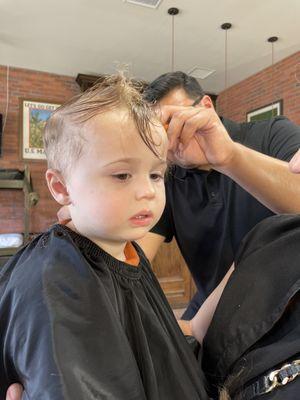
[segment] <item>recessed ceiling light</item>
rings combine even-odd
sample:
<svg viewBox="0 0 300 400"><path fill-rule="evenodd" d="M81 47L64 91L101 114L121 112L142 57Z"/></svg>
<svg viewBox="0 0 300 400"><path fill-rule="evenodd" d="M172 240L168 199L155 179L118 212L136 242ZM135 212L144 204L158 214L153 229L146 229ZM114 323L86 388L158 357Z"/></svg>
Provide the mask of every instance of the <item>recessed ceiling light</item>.
<svg viewBox="0 0 300 400"><path fill-rule="evenodd" d="M197 67L193 67L189 72L188 70L188 74L198 79L205 79L209 76L215 72L215 70L213 70L205 68Z"/></svg>
<svg viewBox="0 0 300 400"><path fill-rule="evenodd" d="M132 4L139 5L152 8L157 8L161 2L161 0L124 0L124 2L130 3Z"/></svg>

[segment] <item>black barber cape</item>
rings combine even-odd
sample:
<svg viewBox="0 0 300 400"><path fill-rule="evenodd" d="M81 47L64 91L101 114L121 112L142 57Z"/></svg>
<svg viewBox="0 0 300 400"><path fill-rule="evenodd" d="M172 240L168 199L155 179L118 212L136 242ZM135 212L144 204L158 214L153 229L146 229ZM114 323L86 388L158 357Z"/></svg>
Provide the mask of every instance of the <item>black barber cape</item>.
<svg viewBox="0 0 300 400"><path fill-rule="evenodd" d="M229 388L233 399L246 399L241 389L269 371L279 368L288 360L300 359L300 216L283 215L269 218L258 224L246 237L243 241L236 258L236 268L224 290L213 319L203 343L203 367L212 386L222 386L229 376L231 381ZM293 381L269 393L257 398L263 400L295 400L300 398L300 376Z"/></svg>
<svg viewBox="0 0 300 400"><path fill-rule="evenodd" d="M140 266L134 267L113 258L89 240L60 225L56 225L47 232L39 236L9 261L0 271L0 398L4 400L7 387L14 382L21 382L25 389L22 399L39 400L90 400L94 399L121 400L186 400L207 399L202 376L196 360L179 328L171 310L148 262L139 247L135 245L140 258Z"/></svg>

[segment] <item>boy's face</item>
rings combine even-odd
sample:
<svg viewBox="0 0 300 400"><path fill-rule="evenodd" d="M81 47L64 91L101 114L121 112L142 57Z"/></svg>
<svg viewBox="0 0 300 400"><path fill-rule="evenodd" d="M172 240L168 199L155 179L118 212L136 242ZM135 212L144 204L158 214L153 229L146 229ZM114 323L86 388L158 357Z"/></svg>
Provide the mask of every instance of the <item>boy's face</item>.
<svg viewBox="0 0 300 400"><path fill-rule="evenodd" d="M163 211L165 203L164 176L166 168L167 137L163 128L158 122L153 124L152 133L160 158L156 157L142 140L133 122L125 111L115 111L103 114L94 118L87 124L83 134L84 140L82 156L74 163L74 167L67 178L66 185L70 198L71 205L69 206L73 224L80 233L89 238L113 255L114 249L128 241L136 240L144 236L158 221Z"/></svg>

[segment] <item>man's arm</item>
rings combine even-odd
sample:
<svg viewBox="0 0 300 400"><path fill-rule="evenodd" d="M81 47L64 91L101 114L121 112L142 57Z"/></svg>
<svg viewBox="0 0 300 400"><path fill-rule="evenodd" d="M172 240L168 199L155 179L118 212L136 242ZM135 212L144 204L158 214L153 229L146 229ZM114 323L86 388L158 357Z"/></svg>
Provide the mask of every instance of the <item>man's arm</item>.
<svg viewBox="0 0 300 400"><path fill-rule="evenodd" d="M233 144L235 148L232 157L229 162L216 168L220 172L226 175L232 179L267 207L276 213L300 213L300 175L292 174L289 169L288 163L263 154L236 143Z"/></svg>
<svg viewBox="0 0 300 400"><path fill-rule="evenodd" d="M150 232L148 232L143 238L138 240L137 242L141 247L149 261L152 262L159 248L164 241L165 239L164 237L158 234Z"/></svg>
<svg viewBox="0 0 300 400"><path fill-rule="evenodd" d="M186 166L200 167L206 165L226 175L232 179L274 212L300 213L300 176L289 173L288 163L266 155L234 142L229 135L213 108L197 107L163 106L161 110L161 116L162 124L170 121L168 131L170 142L169 155L171 160L179 165ZM300 133L296 127L300 145Z"/></svg>
<svg viewBox="0 0 300 400"><path fill-rule="evenodd" d="M220 283L208 297L202 305L192 320L188 321L179 320L178 322L181 329L185 335L193 336L202 344L205 335L211 322L215 311L224 289L231 275L234 270L234 263L232 265Z"/></svg>

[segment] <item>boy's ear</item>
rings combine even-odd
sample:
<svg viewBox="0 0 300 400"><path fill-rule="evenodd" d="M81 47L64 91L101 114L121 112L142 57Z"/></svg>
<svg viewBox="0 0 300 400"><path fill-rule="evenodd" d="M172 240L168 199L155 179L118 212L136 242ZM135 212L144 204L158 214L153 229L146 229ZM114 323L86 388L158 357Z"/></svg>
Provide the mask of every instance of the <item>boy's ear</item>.
<svg viewBox="0 0 300 400"><path fill-rule="evenodd" d="M199 104L200 105L203 107L208 108L214 108L214 107L213 103L211 99L208 95L204 95Z"/></svg>
<svg viewBox="0 0 300 400"><path fill-rule="evenodd" d="M62 205L68 205L71 203L69 194L64 180L61 174L61 173L56 170L52 169L48 169L45 174L48 187L52 195L57 202Z"/></svg>

